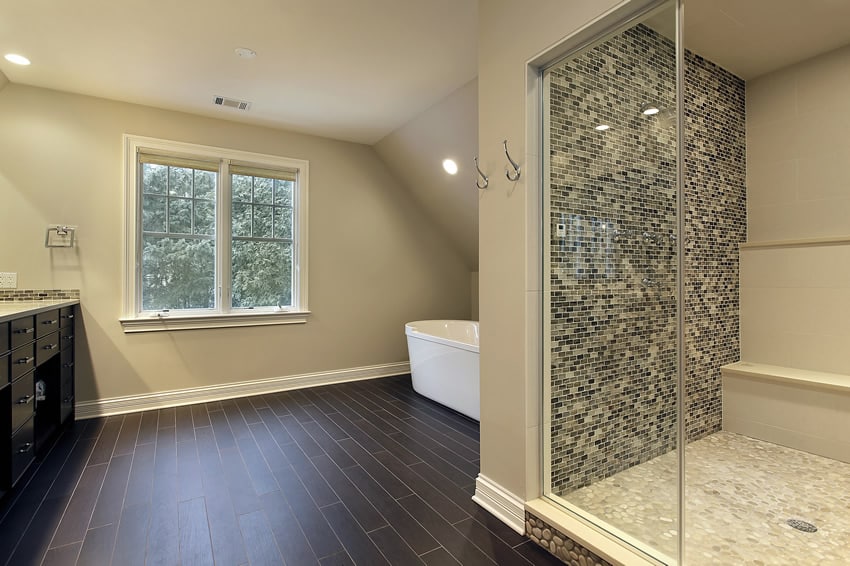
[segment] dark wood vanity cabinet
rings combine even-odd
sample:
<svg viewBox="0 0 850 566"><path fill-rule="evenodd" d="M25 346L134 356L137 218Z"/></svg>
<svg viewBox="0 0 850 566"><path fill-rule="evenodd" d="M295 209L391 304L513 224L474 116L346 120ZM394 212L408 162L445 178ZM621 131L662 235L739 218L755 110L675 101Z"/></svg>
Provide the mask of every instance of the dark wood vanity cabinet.
<svg viewBox="0 0 850 566"><path fill-rule="evenodd" d="M45 448L64 424L72 420L74 411L74 341L76 305L52 309L38 308L35 314L24 314L0 323L0 496L14 486L39 453Z"/></svg>

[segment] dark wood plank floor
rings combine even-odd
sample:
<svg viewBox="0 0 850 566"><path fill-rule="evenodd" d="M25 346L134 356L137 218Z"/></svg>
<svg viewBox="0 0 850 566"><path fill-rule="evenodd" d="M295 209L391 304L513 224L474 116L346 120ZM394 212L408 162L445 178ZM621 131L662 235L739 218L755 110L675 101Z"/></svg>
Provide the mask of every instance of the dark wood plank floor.
<svg viewBox="0 0 850 566"><path fill-rule="evenodd" d="M467 565L553 565L561 563L471 502L479 459L478 424L415 394L407 376L342 384L77 422L64 432L51 451L29 471L23 488L17 488L0 503L0 563L18 566L30 564L133 565L137 564L302 565L460 564Z"/></svg>

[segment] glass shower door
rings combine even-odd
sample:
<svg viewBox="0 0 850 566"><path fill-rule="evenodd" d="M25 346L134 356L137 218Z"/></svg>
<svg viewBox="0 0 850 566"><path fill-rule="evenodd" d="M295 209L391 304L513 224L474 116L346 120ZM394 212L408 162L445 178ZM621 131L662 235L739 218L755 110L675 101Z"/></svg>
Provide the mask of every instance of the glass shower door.
<svg viewBox="0 0 850 566"><path fill-rule="evenodd" d="M678 260L677 73L675 6L672 2L549 67L544 73L544 299L545 442L547 495L569 510L596 523L639 550L668 564L678 556L678 441L679 349L677 273Z"/></svg>

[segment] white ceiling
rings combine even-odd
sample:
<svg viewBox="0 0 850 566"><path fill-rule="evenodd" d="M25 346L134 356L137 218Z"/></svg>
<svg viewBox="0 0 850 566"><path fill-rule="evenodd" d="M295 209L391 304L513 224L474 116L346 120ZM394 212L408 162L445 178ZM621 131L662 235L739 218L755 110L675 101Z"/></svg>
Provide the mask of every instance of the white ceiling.
<svg viewBox="0 0 850 566"><path fill-rule="evenodd" d="M748 80L841 47L850 43L850 0L686 0L685 7L684 43L688 49L717 64L744 79ZM669 37L673 36L674 22L670 13L663 13L646 23Z"/></svg>
<svg viewBox="0 0 850 566"><path fill-rule="evenodd" d="M276 127L343 140L373 144L477 76L477 0L203 0L0 0L0 54L16 52L31 58L32 66L22 68L0 59L0 70L13 82ZM215 94L249 101L254 104L247 113L212 105ZM245 46L258 52L256 59L241 59L233 49Z"/></svg>

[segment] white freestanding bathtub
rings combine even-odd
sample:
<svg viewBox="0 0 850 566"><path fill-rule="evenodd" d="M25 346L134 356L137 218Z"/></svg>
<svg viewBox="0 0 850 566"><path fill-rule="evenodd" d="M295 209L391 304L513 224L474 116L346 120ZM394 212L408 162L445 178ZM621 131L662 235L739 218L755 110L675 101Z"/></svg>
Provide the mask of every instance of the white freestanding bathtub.
<svg viewBox="0 0 850 566"><path fill-rule="evenodd" d="M475 321L451 320L427 320L411 322L405 325L414 391L476 420L480 420L479 361L479 323Z"/></svg>

